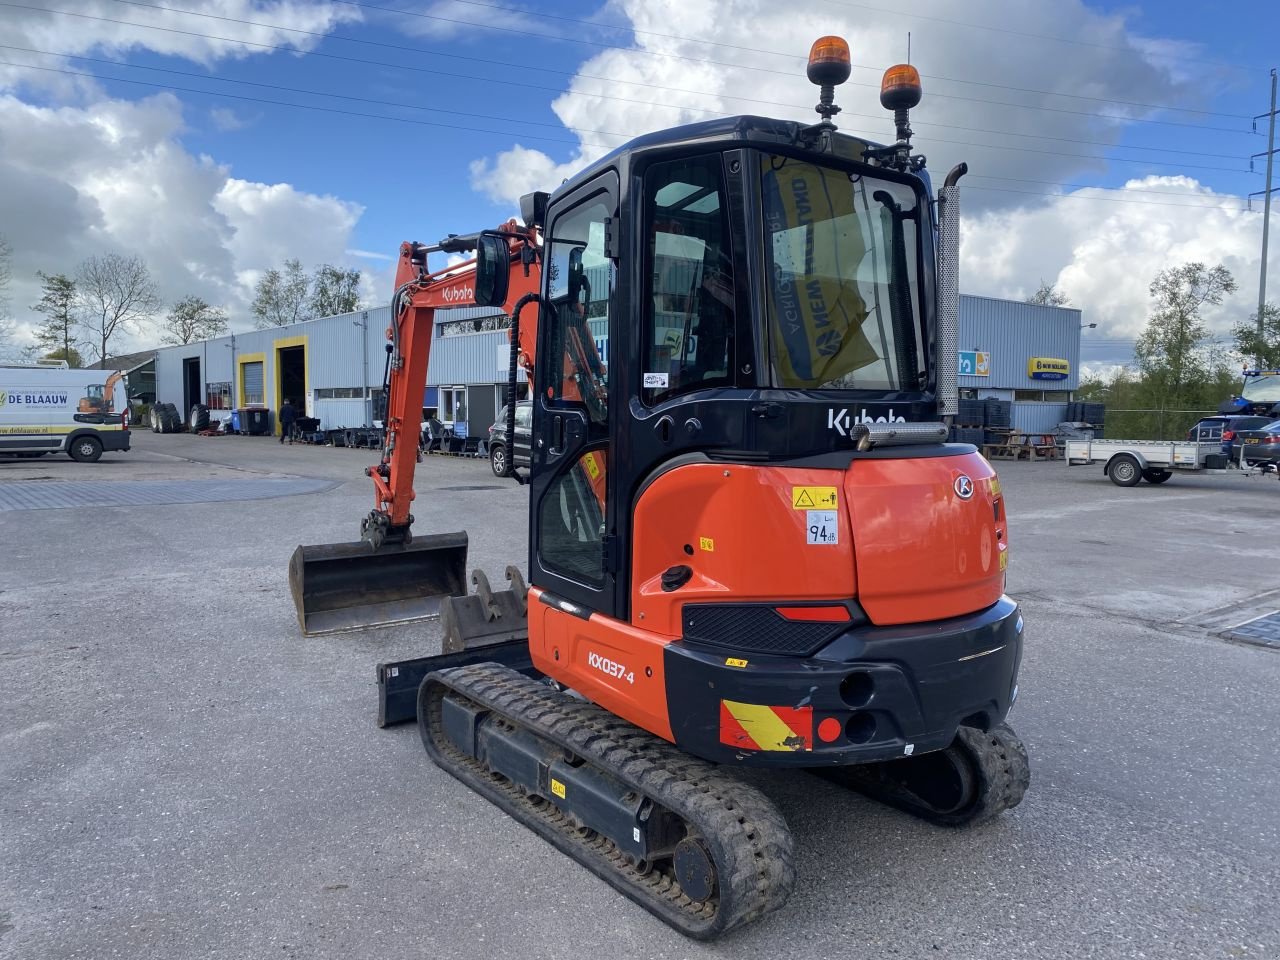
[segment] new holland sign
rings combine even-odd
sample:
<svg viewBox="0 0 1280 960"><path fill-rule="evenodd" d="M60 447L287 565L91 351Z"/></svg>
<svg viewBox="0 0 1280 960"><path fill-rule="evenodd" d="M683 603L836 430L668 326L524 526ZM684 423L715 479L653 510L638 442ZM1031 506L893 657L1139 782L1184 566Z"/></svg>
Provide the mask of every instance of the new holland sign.
<svg viewBox="0 0 1280 960"><path fill-rule="evenodd" d="M1066 380L1070 372L1070 365L1067 360L1054 358L1033 357L1028 360L1027 372L1029 377L1036 380Z"/></svg>

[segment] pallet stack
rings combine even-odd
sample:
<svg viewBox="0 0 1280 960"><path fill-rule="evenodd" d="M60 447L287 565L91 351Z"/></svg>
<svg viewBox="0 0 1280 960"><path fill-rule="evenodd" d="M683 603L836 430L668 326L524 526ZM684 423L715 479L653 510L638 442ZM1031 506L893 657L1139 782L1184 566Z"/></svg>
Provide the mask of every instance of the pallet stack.
<svg viewBox="0 0 1280 960"><path fill-rule="evenodd" d="M984 435L986 402L982 400L961 399L958 403L958 411L950 438L953 442L969 443L980 448L984 441Z"/></svg>
<svg viewBox="0 0 1280 960"><path fill-rule="evenodd" d="M1066 421L1091 424L1094 439L1104 439L1105 411L1105 404L1092 402L1077 401L1068 404Z"/></svg>

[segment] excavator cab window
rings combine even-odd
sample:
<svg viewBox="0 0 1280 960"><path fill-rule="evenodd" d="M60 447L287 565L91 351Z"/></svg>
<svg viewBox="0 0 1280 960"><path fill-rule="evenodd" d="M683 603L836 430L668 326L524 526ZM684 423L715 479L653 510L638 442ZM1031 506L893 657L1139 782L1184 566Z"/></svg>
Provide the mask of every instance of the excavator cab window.
<svg viewBox="0 0 1280 960"><path fill-rule="evenodd" d="M544 385L545 421L538 431L547 445L544 462L552 475L538 505L538 557L542 567L578 584L601 589L606 581L603 551L606 518L609 410L607 390L608 302L615 267L604 255L605 220L612 215L612 206L601 196L572 208L552 223L546 260L547 303L543 315L539 363L545 364L538 381Z"/></svg>
<svg viewBox="0 0 1280 960"><path fill-rule="evenodd" d="M774 155L763 156L761 182L767 264L766 305L775 386L791 388L889 391L922 389L926 374L920 320L918 222L922 206L919 195L908 185Z"/></svg>
<svg viewBox="0 0 1280 960"><path fill-rule="evenodd" d="M647 251L651 291L645 302L645 358L643 372L644 400L651 405L690 390L733 383L733 333L735 318L732 270L720 155L713 154L654 164L645 175Z"/></svg>

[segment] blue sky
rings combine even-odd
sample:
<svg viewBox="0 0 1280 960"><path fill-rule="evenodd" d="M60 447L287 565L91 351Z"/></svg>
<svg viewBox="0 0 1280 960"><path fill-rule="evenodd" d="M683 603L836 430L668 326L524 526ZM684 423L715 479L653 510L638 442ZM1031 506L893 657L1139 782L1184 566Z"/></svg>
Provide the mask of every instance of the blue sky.
<svg viewBox="0 0 1280 960"><path fill-rule="evenodd" d="M725 112L810 117L813 92L802 78L808 40L833 30L849 37L857 70L840 95L843 128L883 140L892 126L875 101L880 69L905 57L909 30L913 61L925 76L925 101L915 113L917 144L937 170L967 159L965 290L1018 297L1044 278L1058 283L1100 325L1086 359L1121 360L1143 319L1145 285L1158 267L1193 258L1223 260L1237 272L1242 299L1214 321L1224 328L1256 298L1259 215L1241 214L1242 196L1262 188L1262 175L1248 172L1248 156L1266 148L1248 118L1265 110L1276 23L1263 4L1021 2L807 0L783 6L752 0L617 0L609 4L504 0L344 3L321 0L27 0L0 6L5 45L1 65L0 174L16 194L50 198L49 224L27 227L41 206L0 203L0 230L15 248L15 302L30 298L34 269L73 269L74 263L49 262L61 208L72 250L78 234L151 260L168 296L190 287L228 305L239 321L254 277L290 253L310 263L340 259L370 271L371 297L384 297L386 262L355 251L390 257L402 239L429 240L494 224L514 212L514 198L525 189L546 188L629 135ZM75 125L84 124L86 152L100 151L105 167L96 173L84 157L64 171L35 148L47 138L73 151Z"/></svg>

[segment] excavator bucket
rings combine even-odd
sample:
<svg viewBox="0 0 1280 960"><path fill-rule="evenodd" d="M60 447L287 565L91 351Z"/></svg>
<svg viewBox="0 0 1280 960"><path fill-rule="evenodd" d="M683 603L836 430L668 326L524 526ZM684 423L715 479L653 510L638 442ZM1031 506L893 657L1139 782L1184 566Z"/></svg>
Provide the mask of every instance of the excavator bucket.
<svg viewBox="0 0 1280 960"><path fill-rule="evenodd" d="M289 563L289 580L300 626L305 636L434 618L440 615L443 598L466 594L467 533L463 532L417 536L408 544L384 545L375 551L366 541L297 547Z"/></svg>

